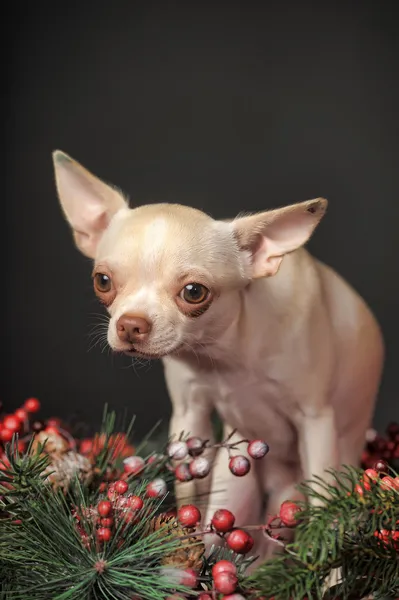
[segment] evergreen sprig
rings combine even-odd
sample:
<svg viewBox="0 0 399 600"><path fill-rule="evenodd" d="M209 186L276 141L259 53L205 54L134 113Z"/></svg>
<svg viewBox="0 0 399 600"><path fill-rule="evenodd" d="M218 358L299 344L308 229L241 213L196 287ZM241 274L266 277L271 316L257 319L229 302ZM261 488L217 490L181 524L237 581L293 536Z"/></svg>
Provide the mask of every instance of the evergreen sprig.
<svg viewBox="0 0 399 600"><path fill-rule="evenodd" d="M373 593L376 598L399 593L399 556L393 540L384 544L375 536L375 532L385 529L395 530L399 524L399 491L395 489L386 489L378 482L359 489L363 471L346 466L341 472L330 470L328 480L317 478L298 486L309 500L301 505L300 519L295 530L295 542L286 545L283 553L260 566L247 580L247 586L256 588L262 596L285 600L307 597L311 600L326 598L337 598L346 599L354 597L358 599ZM326 580L337 568L341 570L342 581L330 589L326 589Z"/></svg>
<svg viewBox="0 0 399 600"><path fill-rule="evenodd" d="M25 513L29 512L30 518L15 524L11 518L3 521L0 545L0 562L4 585L2 600L105 600L127 600L132 598L133 593L146 600L163 600L166 594L175 590L186 591L184 587L162 574L160 563L164 555L178 548L179 541L161 529L149 535L144 534L146 523L156 514L162 501L147 500L145 504L144 517L137 523L127 525L123 534L120 525L110 543L101 546L97 543L93 524L88 521L82 523L91 541L86 548L78 531L76 521L70 509L71 505L78 505L82 514L90 506L85 499L86 495L77 479L73 490L79 494L70 499L59 492L48 493L39 486L35 486L35 497L37 501L32 502L32 495L22 501ZM143 496L145 483L135 488L134 493ZM120 549L117 542L123 539L124 543Z"/></svg>

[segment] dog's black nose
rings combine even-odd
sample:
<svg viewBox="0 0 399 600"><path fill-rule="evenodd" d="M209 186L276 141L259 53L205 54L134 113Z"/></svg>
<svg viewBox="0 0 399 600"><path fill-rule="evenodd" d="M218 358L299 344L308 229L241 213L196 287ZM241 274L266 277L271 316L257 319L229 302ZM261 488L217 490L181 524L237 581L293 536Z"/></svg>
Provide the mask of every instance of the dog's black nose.
<svg viewBox="0 0 399 600"><path fill-rule="evenodd" d="M116 327L118 336L121 341L126 342L134 343L146 341L147 338L151 329L151 323L144 318L139 316L129 315L127 314L122 316L118 319Z"/></svg>

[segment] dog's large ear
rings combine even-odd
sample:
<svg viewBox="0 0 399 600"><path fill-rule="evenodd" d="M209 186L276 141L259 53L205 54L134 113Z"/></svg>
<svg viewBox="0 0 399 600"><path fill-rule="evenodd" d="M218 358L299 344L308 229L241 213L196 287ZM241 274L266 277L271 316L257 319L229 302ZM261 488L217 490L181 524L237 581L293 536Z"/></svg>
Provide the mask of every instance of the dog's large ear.
<svg viewBox="0 0 399 600"><path fill-rule="evenodd" d="M102 234L109 224L112 217L121 209L128 208L128 204L121 193L96 177L67 155L61 151L57 150L53 154L56 185L59 198L64 214L72 229L75 242L79 250L85 255L91 258L95 257L97 245Z"/></svg>
<svg viewBox="0 0 399 600"><path fill-rule="evenodd" d="M241 250L251 252L252 278L258 278L274 275L278 270L284 255L297 249L307 242L326 211L328 201L322 198L315 199L274 210L237 218L232 223L235 237Z"/></svg>

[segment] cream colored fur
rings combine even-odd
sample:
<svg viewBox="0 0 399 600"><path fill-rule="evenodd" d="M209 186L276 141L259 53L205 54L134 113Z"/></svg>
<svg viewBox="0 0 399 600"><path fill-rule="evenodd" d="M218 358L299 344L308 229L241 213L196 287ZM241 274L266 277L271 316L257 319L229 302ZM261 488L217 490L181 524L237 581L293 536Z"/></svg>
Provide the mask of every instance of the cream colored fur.
<svg viewBox="0 0 399 600"><path fill-rule="evenodd" d="M211 476L196 484L178 484L178 496L182 499L210 492L210 496L201 496L206 523L216 508L224 506L235 512L238 524L264 522L267 514L275 513L283 500L294 497L297 482L344 464L358 464L374 408L383 365L383 343L379 327L366 304L352 288L331 269L312 257L303 247L324 214L327 203L323 198L229 221L216 221L196 209L170 204L148 205L130 209L122 194L99 180L59 150L53 154L59 199L79 249L93 260L96 273L105 271L112 280L108 342L115 351L131 351L132 344L117 337L117 321L125 315L139 316L152 323L149 335L136 343L132 355L162 357L173 410L169 433L174 436L183 431L212 440L211 413L216 409L224 424L226 434L237 428L236 438L266 439L271 449L267 458L254 465L249 475L241 479L229 473L226 453L210 456L215 462ZM211 290L213 300L205 313L195 318L188 316L179 292L189 282L201 283Z"/></svg>

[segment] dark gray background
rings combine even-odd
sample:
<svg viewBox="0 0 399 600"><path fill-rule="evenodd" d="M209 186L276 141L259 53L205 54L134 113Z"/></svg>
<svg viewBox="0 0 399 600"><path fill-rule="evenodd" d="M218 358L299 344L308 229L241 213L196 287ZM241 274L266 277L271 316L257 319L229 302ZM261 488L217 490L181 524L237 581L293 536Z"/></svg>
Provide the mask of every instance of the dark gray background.
<svg viewBox="0 0 399 600"><path fill-rule="evenodd" d="M168 418L169 410L160 363L133 373L127 358L115 358L97 348L89 352L89 331L98 322L93 313L101 313L91 290L90 263L76 252L56 199L50 153L57 147L71 154L99 176L122 187L135 202L177 201L201 208L217 217L233 216L240 211L259 210L323 195L330 200L330 210L310 245L310 250L345 276L369 302L383 327L387 348L386 370L376 417L378 428L399 417L397 379L399 356L398 278L399 156L399 105L397 16L393 2L162 2L101 2L19 3L8 25L12 34L7 52L6 121L6 175L3 193L7 278L2 300L6 302L3 329L6 353L0 393L10 410L32 394L41 398L45 413L66 416L79 410L85 419L98 423L104 402L118 409L126 407L138 415L138 428L142 434L160 417Z"/></svg>

